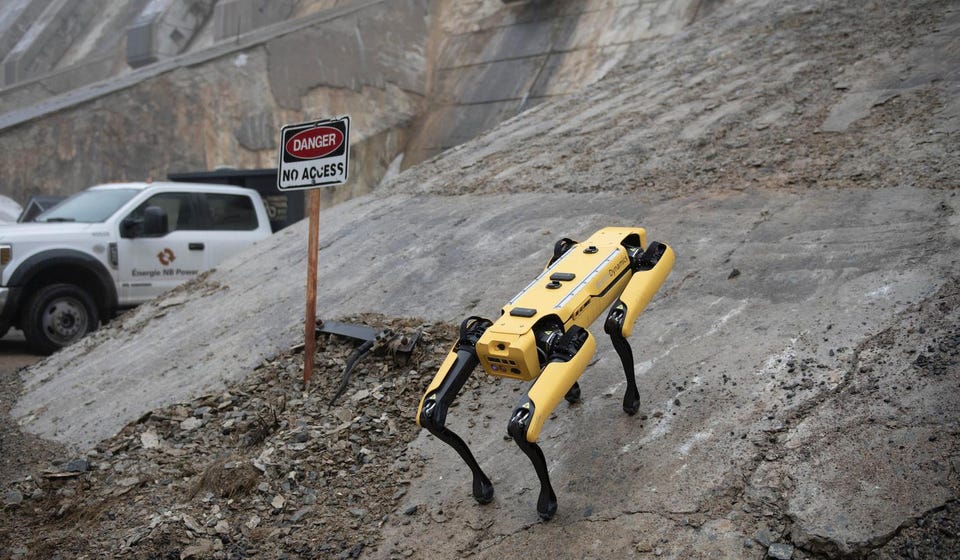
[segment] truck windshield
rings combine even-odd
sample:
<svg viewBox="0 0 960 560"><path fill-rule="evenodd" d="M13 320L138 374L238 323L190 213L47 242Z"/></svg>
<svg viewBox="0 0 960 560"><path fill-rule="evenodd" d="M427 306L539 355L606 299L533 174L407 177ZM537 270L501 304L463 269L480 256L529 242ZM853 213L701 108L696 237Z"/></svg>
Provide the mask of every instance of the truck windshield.
<svg viewBox="0 0 960 560"><path fill-rule="evenodd" d="M138 191L134 189L110 189L106 190L87 190L74 195L36 217L35 222L65 222L98 223L105 220L136 195Z"/></svg>

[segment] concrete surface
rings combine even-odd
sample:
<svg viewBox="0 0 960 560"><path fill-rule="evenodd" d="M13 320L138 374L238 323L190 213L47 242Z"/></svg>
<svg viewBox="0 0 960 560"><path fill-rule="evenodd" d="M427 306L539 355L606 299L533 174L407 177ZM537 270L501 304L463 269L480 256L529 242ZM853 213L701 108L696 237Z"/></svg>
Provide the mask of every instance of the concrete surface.
<svg viewBox="0 0 960 560"><path fill-rule="evenodd" d="M83 29L79 30L62 55L56 60L56 64L35 75L8 85L0 91L0 112L26 107L86 85L130 72L125 55L125 30L139 11L149 0L132 0L128 2L102 2L99 6L94 4L96 15ZM35 6L46 0L32 0L30 7Z"/></svg>
<svg viewBox="0 0 960 560"><path fill-rule="evenodd" d="M427 110L420 125L414 131L404 159L404 166L408 167L459 144L544 101L589 88L617 66L634 44L670 36L708 11L701 0L631 0L618 2L566 0L509 4L495 11L485 1L474 0L467 2L439 2L435 4L434 33L439 36L432 67Z"/></svg>
<svg viewBox="0 0 960 560"><path fill-rule="evenodd" d="M54 68L60 59L102 7L100 2L76 2L69 0L53 0L37 18L6 55L3 60L4 85L9 85L27 78L48 72Z"/></svg>
<svg viewBox="0 0 960 560"><path fill-rule="evenodd" d="M525 457L503 438L503 427L521 384L506 383L476 399L483 414L465 434L498 488L495 504L481 509L469 498L466 471L450 450L425 435L413 447L428 460L424 477L413 485L404 504L443 510L451 535L461 524L485 526L479 541L436 541L436 553L448 557L474 547L502 556L519 533L548 550L557 546L556 531L619 534L623 543L603 541L609 552L618 556L633 550L644 532L685 518L665 557L685 558L685 547L706 547L734 559L755 530L785 531L781 508L793 519L794 543L829 543L846 551L864 546L956 495L959 474L947 465L960 451L956 438L929 446L926 435L959 426L955 375L940 377L910 398L917 412L896 416L890 440L873 434L868 415L886 423L888 415L869 412L876 400L850 396L879 333L902 328L912 310L957 278L960 243L957 215L960 200L950 192L901 188L824 191L813 197L779 192L655 199L599 194L359 198L322 214L318 308L322 318L363 311L455 321L471 314L492 315L540 269L560 236L584 237L605 224L643 224L652 238L670 243L680 256L667 285L638 323L632 338L641 385L642 417L626 417L619 408L624 376L609 342L601 335L596 361L582 379L585 403L568 411L562 407L540 437L561 499L557 522L529 536L523 531L535 522L536 479ZM116 325L31 368L13 415L26 431L82 449L91 446L150 409L216 390L298 339L301 329L305 235L302 223L258 245L188 291L178 291L133 311ZM830 491L830 478L863 469L864 443L883 465L857 478L878 489L844 495L842 503L809 498ZM388 529L384 552L419 536L411 527ZM892 376L911 376L910 368L874 364ZM463 429L465 406L451 412L451 427ZM204 314L197 316L189 302L202 297ZM771 510L757 522L742 512ZM835 525L841 515L858 521ZM895 483L898 493L880 491Z"/></svg>
<svg viewBox="0 0 960 560"><path fill-rule="evenodd" d="M148 3L126 30L126 62L134 69L183 52L214 11L215 0L155 0Z"/></svg>
<svg viewBox="0 0 960 560"><path fill-rule="evenodd" d="M419 111L424 68L426 12L420 0L387 3L368 0L251 32L237 41L150 65L111 81L81 88L52 99L0 115L0 144L3 148L4 193L21 200L42 192L69 194L90 185L130 177L163 177L170 173L220 168L259 168L276 166L276 133L283 124L306 121L325 114L356 114L351 141L374 156L358 160L353 186L365 193L378 183L388 165L400 151L407 124ZM325 33L343 42L336 45L335 66L304 56ZM376 154L375 148L392 149L390 153ZM72 135L78 130L86 131L80 138Z"/></svg>
<svg viewBox="0 0 960 560"><path fill-rule="evenodd" d="M30 26L39 16L51 0L11 0L5 4L5 8L0 18L0 59L4 58L17 43Z"/></svg>
<svg viewBox="0 0 960 560"><path fill-rule="evenodd" d="M231 38L261 27L282 21L291 15L297 4L296 0L222 0L215 3L213 17L213 32L215 41Z"/></svg>

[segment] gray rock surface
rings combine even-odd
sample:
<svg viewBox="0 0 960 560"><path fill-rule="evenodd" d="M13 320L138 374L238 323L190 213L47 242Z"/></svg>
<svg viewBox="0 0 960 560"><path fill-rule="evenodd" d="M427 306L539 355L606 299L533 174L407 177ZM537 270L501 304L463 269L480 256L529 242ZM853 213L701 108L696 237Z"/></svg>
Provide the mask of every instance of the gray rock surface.
<svg viewBox="0 0 960 560"><path fill-rule="evenodd" d="M895 477L903 493L843 491L840 510L830 506L831 479L860 468L865 446L888 456L884 438L873 438L864 405L847 408L838 396L857 374L878 325L897 325L911 308L933 297L957 268L956 198L939 191L902 188L821 192L815 198L774 192L660 199L598 194L359 198L322 214L319 315L336 316L361 310L454 321L471 314L492 315L542 267L559 236L583 237L602 225L641 223L653 238L669 242L681 257L664 290L642 317L633 335L641 381L643 417L630 419L618 410L624 376L611 346L600 336L598 360L583 377L584 405L559 412L540 438L561 491L560 527L581 519L600 521L611 534L629 511L695 518L703 528L681 533L674 545L695 546L708 526L726 536L716 546L732 555L752 531L730 524L724 513L740 503L795 515L794 541L865 543L950 497L957 474L922 461L904 470L897 459L871 477ZM30 369L23 397L13 412L25 429L83 449L150 409L218 390L301 336L304 233L301 225L268 240L195 285L137 309L119 323ZM497 486L499 501L482 510L465 497L466 477L454 454L431 437L418 439L414 449L429 459L422 482L412 486L404 507L441 503L453 528L482 516L491 520L490 533L501 539L534 520L535 478L526 460L500 433L521 384L504 384L481 399L492 428L467 432ZM950 393L932 384L919 410L958 411ZM818 528L843 514L859 520L842 535ZM902 418L894 442L930 433ZM455 540L434 543L436 554L451 554L468 544ZM663 526L656 516L636 514L639 531ZM387 539L392 547L418 537L401 528ZM811 431L820 443L815 447L792 444ZM549 549L553 528L530 537ZM901 453L939 453L925 444ZM835 430L841 440L822 439L822 430ZM204 313L197 315L191 302L202 297ZM739 278L727 279L733 266L743 271Z"/></svg>
<svg viewBox="0 0 960 560"><path fill-rule="evenodd" d="M771 559L780 560L791 560L794 552L794 547L790 545L782 543L773 543L768 550L768 554Z"/></svg>

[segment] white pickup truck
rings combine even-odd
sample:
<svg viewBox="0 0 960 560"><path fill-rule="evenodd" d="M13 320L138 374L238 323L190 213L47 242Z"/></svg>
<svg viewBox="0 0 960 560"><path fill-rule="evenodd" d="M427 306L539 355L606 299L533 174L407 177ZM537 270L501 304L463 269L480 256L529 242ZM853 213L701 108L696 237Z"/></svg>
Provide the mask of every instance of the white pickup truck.
<svg viewBox="0 0 960 560"><path fill-rule="evenodd" d="M172 182L103 184L80 192L38 216L36 222L0 225L0 337L12 326L21 328L32 351L48 354L82 337L123 309L136 306L216 266L220 261L271 234L271 228L263 201L255 190L231 186Z"/></svg>

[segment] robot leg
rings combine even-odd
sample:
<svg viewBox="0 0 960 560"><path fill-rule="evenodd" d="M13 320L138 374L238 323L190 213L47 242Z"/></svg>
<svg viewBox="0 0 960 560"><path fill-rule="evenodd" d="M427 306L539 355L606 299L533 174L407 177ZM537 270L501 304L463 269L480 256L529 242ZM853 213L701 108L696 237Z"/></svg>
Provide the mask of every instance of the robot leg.
<svg viewBox="0 0 960 560"><path fill-rule="evenodd" d="M536 442L543 424L561 400L568 397L577 385L577 380L585 369L595 350L595 341L588 331L575 326L563 336L545 368L515 409L508 424L508 432L520 448L532 462L541 484L537 507L539 516L544 520L552 519L557 509L557 499L551 484L543 452Z"/></svg>
<svg viewBox="0 0 960 560"><path fill-rule="evenodd" d="M604 327L605 332L609 335L624 368L627 386L623 401L623 410L632 416L639 410L639 393L636 385L633 354L626 337L630 335L635 321L661 286L672 268L675 258L673 250L666 245L658 242L651 242L645 252L640 255L634 265L636 269L626 287L609 311Z"/></svg>
<svg viewBox="0 0 960 560"><path fill-rule="evenodd" d="M418 424L449 445L457 452L471 470L473 476L472 493L477 502L484 504L492 501L494 492L492 483L482 470L466 443L454 432L444 426L449 407L475 368L478 363L475 347L476 342L490 324L488 320L477 317L470 317L461 324L460 338L447 357L421 400L417 416Z"/></svg>

